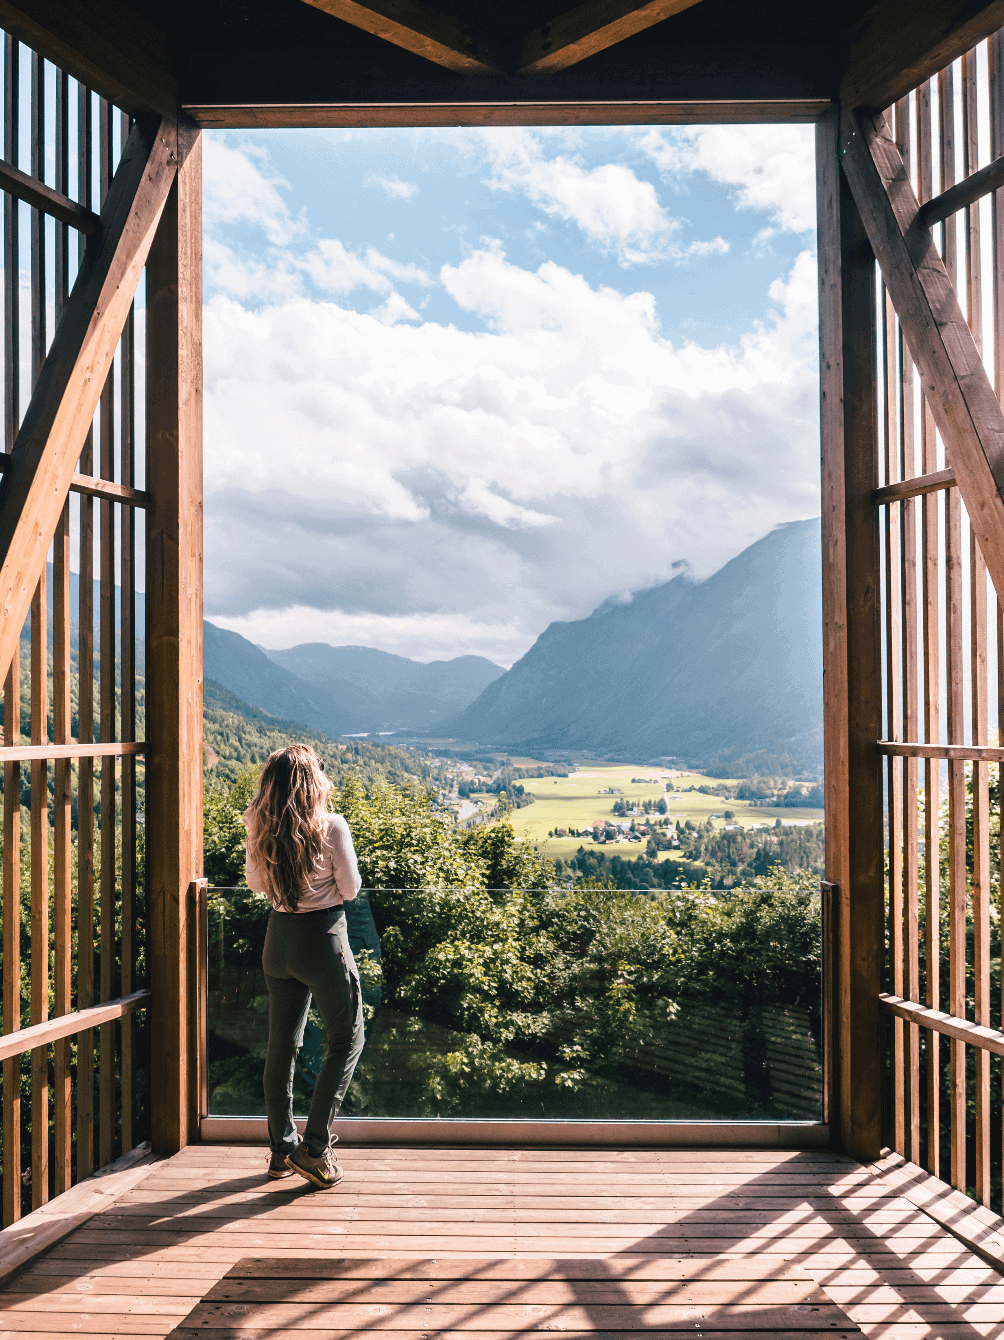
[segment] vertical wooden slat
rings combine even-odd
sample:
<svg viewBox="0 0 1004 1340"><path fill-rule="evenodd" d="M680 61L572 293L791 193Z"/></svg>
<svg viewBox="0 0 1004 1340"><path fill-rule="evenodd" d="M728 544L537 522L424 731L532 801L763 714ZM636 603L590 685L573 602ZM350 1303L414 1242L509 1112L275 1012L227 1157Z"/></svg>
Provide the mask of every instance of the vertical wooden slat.
<svg viewBox="0 0 1004 1340"><path fill-rule="evenodd" d="M100 602L99 620L100 640L99 663L100 737L103 743L115 739L115 682L116 674L114 505L104 498L99 502ZM100 906L100 999L109 1000L115 995L116 932L115 928L116 848L116 759L103 758L100 770L101 819ZM100 1026L100 1078L99 1155L102 1166L112 1161L115 1120L115 1023ZM100 395L99 408L100 474L104 479L114 479L114 363ZM99 100L99 179L102 204L112 179L112 110L106 99Z"/></svg>
<svg viewBox="0 0 1004 1340"><path fill-rule="evenodd" d="M965 765L957 760L948 762L949 833L948 850L950 912L949 919L949 1012L959 1017L965 1016L967 875L966 862L966 804ZM962 544L961 500L957 487L946 491L946 660L948 733L949 743L964 743ZM965 1189L966 1140L965 1045L953 1038L950 1043L950 1180L954 1187Z"/></svg>
<svg viewBox="0 0 1004 1340"><path fill-rule="evenodd" d="M838 164L836 117L832 114L819 121L817 135L824 586L824 645L828 652L824 707L827 772L827 821L834 820L832 847L828 828L826 877L842 887L836 990L838 1000L837 1039L840 1080L839 1128L842 1144L859 1157L873 1157L881 1147L881 1031L879 1007L884 949L883 797L881 763L874 744L882 727L881 615L879 583L881 537L872 495L878 481L877 363L875 265L864 230Z"/></svg>
<svg viewBox="0 0 1004 1340"><path fill-rule="evenodd" d="M995 393L1000 401L1004 395L1004 187L992 193L990 200L992 236L992 326ZM999 30L988 40L988 71L990 118L990 156L993 160L1004 154L1004 31ZM996 603L998 741L1004 730L1004 592L998 592ZM1004 824L999 824L998 889L1004 889ZM1004 808L1004 789L998 767L998 821ZM1004 935L1001 939L1001 983L1004 990ZM998 1028L1004 1024L1004 999L999 1003ZM1004 1163L1004 1142L1000 1154Z"/></svg>
<svg viewBox="0 0 1004 1340"><path fill-rule="evenodd" d="M903 760L901 805L902 851L901 881L902 918L901 939L902 964L900 976L905 995L916 1000L919 994L918 917L918 762L913 758ZM902 728L906 740L916 740L918 728L917 644L917 559L916 502L910 499L900 504L901 624ZM919 1160L919 1027L908 1023L903 1029L901 1063L903 1153L913 1161ZM899 477L905 479L916 474L916 452L913 362L900 329L898 345ZM897 139L908 174L912 169L913 151L908 99L897 104Z"/></svg>
<svg viewBox="0 0 1004 1340"><path fill-rule="evenodd" d="M954 108L954 76L952 67L948 66L938 74L939 108L939 154L940 188L942 192L956 182L956 168ZM958 261L957 232L957 216L953 215L942 223L942 256L949 276L953 284L957 283Z"/></svg>
<svg viewBox="0 0 1004 1340"><path fill-rule="evenodd" d="M20 1028L21 1006L21 895L20 883L21 817L20 800L21 772L19 763L4 763L3 924L4 928L3 983L4 1033L13 1032ZM21 1218L21 1057L14 1057L3 1062L3 1170L3 1225L10 1224ZM8 670L5 683L3 738L6 747L20 743L20 658L18 649Z"/></svg>
<svg viewBox="0 0 1004 1340"><path fill-rule="evenodd" d="M966 245L965 251L966 293L966 309L969 323L977 348L982 351L983 339L980 206L978 202L965 208ZM965 53L962 62L963 177L968 176L978 168L977 112L977 85L976 50Z"/></svg>
<svg viewBox="0 0 1004 1340"><path fill-rule="evenodd" d="M973 965L975 1021L990 1026L990 882L988 765L975 761L972 765L973 843L972 912L974 932L974 961ZM971 533L970 555L971 701L973 744L987 744L988 723L987 672L987 572L980 546ZM981 1049L975 1049L975 1129L976 1195L983 1205L989 1205L991 1188L990 1159L990 1054Z"/></svg>
<svg viewBox="0 0 1004 1340"><path fill-rule="evenodd" d="M121 671L121 739L133 741L136 737L135 573L135 510L129 506L120 508ZM121 761L122 856L121 861L121 994L129 994L134 988L135 939L134 928L136 845L136 759L130 755ZM135 487L135 313L131 310L124 329L121 344L121 438L120 481ZM123 1151L134 1146L134 1015L127 1015L121 1023L121 1096L120 1113ZM127 115L121 114L121 141L126 142L131 124Z"/></svg>
<svg viewBox="0 0 1004 1340"><path fill-rule="evenodd" d="M841 192L836 140L836 115L830 112L816 126L820 380L822 596L824 675L824 745L825 869L832 914L830 943L823 946L831 976L824 1006L832 1012L824 1028L831 1047L827 1112L833 1146L840 1147L849 1139L852 1127L851 1106L844 1087L850 1075L849 1028L850 1000L850 966L839 942L847 926L847 898L835 896L849 872L849 668L847 638L847 570L842 341Z"/></svg>
<svg viewBox="0 0 1004 1340"><path fill-rule="evenodd" d="M72 1009L71 846L71 794L72 770L70 760L54 761L53 821L55 1014L66 1014ZM54 536L53 563L53 738L57 743L71 741L70 512L68 500ZM71 1041L68 1037L54 1043L54 1136L55 1190L57 1195L68 1189L72 1182ZM56 189L67 195L69 187L68 104L68 79L64 72L56 72ZM55 230L55 312L57 323L68 293L69 269L67 226L57 223Z"/></svg>
<svg viewBox="0 0 1004 1340"><path fill-rule="evenodd" d="M49 907L48 862L49 853L48 766L44 760L33 760L30 766L31 780L30 842L31 854L31 1024L43 1022L49 1014ZM31 1052L31 1098L32 1204L35 1209L49 1199L48 1085L48 1048L43 1046ZM37 745L46 743L48 734L47 673L47 604L46 577L43 573L34 594L31 609L31 743Z"/></svg>
<svg viewBox="0 0 1004 1340"><path fill-rule="evenodd" d="M20 1027L21 1003L21 900L20 877L21 822L21 769L18 763L4 763L3 876L4 938L3 973L4 1032L14 1031ZM5 192L3 199L4 237L4 409L5 449L10 452L19 424L19 277L17 201ZM3 1061L3 1225L12 1223L21 1217L21 1138L20 1057ZM18 148L18 89L19 43L6 33L4 39L4 159L16 167ZM3 744L20 744L20 655L18 649L5 675Z"/></svg>
<svg viewBox="0 0 1004 1340"><path fill-rule="evenodd" d="M188 889L202 871L202 718L201 181L201 142L196 131L178 128L178 172L149 255L147 270L147 390L146 551L147 761L146 774L148 938L151 989L158 1004L151 1014L152 1051L156 1059L151 1075L152 1140L156 1149L176 1150L188 1143L199 1104L188 1065L189 1027L189 960Z"/></svg>
<svg viewBox="0 0 1004 1340"><path fill-rule="evenodd" d="M884 528L886 585L885 613L886 675L885 695L886 739L901 739L901 661L901 509L892 505L885 509ZM887 760L887 798L889 866L889 950L890 988L895 995L903 996L903 836L902 813L903 759L894 756ZM884 384L884 416L885 482L896 482L900 476L897 417L900 408L897 323L891 300L883 283L881 290L883 298L882 345ZM900 1018L892 1020L892 1143L897 1152L905 1155L905 1024Z"/></svg>
<svg viewBox="0 0 1004 1340"><path fill-rule="evenodd" d="M922 660L925 740L930 743L940 742L940 680L938 495L931 493L921 499L922 637ZM924 785L924 959L924 999L930 1008L939 1008L940 902L940 764L935 760L925 760ZM926 1092L927 1168L936 1177L940 1168L940 1037L931 1029L926 1036ZM919 196L922 202L933 196L932 111L932 86L930 81L917 91L918 132L917 147ZM927 398L921 401L921 469L926 474L938 469L936 427Z"/></svg>
<svg viewBox="0 0 1004 1340"><path fill-rule="evenodd" d="M30 766L31 786L30 842L31 854L31 1012L33 1024L48 1018L49 968L49 857L48 762L33 760ZM48 1048L36 1048L31 1055L32 1204L35 1209L49 1199L49 1115ZM47 602L46 577L42 575L33 598L31 624L31 743L42 744L48 741L47 648ZM34 388L46 353L46 284L44 216L34 208L31 212L30 269L31 325L31 381ZM44 178L45 138L44 60L35 51L31 55L31 172L38 179Z"/></svg>
<svg viewBox="0 0 1004 1340"><path fill-rule="evenodd" d="M94 1004L94 809L93 760L81 759L78 765L78 929L77 996L78 1009ZM79 507L78 706L78 737L81 743L93 743L93 499L81 495ZM77 1176L80 1181L94 1169L94 1046L92 1030L86 1030L77 1037ZM92 101L90 91L80 85L78 97L78 185L80 202L90 208L93 202L92 175ZM89 431L81 455L80 466L82 473L93 474L93 437ZM79 244L82 257L84 244L82 237Z"/></svg>

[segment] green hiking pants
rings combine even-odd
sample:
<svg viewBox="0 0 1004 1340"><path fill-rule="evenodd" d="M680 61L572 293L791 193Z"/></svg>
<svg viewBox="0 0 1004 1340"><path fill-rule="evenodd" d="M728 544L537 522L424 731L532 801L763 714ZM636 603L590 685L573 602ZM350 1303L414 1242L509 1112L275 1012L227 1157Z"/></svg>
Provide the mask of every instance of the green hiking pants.
<svg viewBox="0 0 1004 1340"><path fill-rule="evenodd" d="M357 969L347 938L344 909L339 906L303 913L271 912L262 958L269 998L269 1033L264 1074L264 1092L271 1151L293 1152L299 1142L293 1119L293 1079L297 1053L301 1046L312 996L325 1024L327 1049L315 1086L304 1137L309 1155L318 1158L331 1143L330 1129L347 1090L364 1044L362 999Z"/></svg>

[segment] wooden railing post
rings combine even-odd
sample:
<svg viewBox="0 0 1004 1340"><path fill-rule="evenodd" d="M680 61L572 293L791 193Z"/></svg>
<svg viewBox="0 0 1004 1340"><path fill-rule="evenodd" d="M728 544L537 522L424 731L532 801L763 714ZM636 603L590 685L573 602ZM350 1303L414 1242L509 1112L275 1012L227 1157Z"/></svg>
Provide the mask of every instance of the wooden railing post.
<svg viewBox="0 0 1004 1340"><path fill-rule="evenodd" d="M208 1021L208 879L200 878L192 881L189 891L189 912L190 918L189 941L189 986L190 1000L189 1023L189 1051L190 1061L189 1084L189 1125L191 1137L197 1139L201 1117L208 1115L207 1033Z"/></svg>
<svg viewBox="0 0 1004 1340"><path fill-rule="evenodd" d="M834 989L834 1049L840 1065L829 1112L842 1146L863 1159L878 1156L881 1143L881 1064L879 1002L883 956L883 823L881 762L875 746L881 732L880 551L877 514L872 495L878 483L878 447L875 266L867 238L840 167L837 117L830 113L817 126L817 187L819 239L824 686L824 725L826 880L841 887Z"/></svg>
<svg viewBox="0 0 1004 1340"><path fill-rule="evenodd" d="M201 145L198 133L182 126L178 132L178 173L150 253L147 269L147 590L146 594L147 778L147 880L150 981L155 1003L151 1013L151 1134L155 1151L177 1151L192 1138L190 1093L191 1039L189 1008L189 888L202 871L202 572Z"/></svg>

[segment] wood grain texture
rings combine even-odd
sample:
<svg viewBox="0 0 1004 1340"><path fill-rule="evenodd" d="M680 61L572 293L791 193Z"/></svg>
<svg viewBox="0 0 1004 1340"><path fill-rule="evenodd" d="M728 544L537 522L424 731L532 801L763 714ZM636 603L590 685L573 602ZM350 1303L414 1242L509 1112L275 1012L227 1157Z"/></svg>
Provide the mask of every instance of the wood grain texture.
<svg viewBox="0 0 1004 1340"><path fill-rule="evenodd" d="M89 236L95 232L99 223L98 216L62 193L47 187L45 183L7 163L0 163L0 190Z"/></svg>
<svg viewBox="0 0 1004 1340"><path fill-rule="evenodd" d="M501 49L493 40L470 24L420 0L354 0L305 0L312 6L429 61L458 73L479 74L495 72L500 68Z"/></svg>
<svg viewBox="0 0 1004 1340"><path fill-rule="evenodd" d="M176 145L166 124L138 123L123 153L118 173L103 210L98 245L88 249L19 430L0 489L0 605L4 616L0 629L0 664L7 664L30 602L30 590L45 567L46 555L118 341L176 169Z"/></svg>
<svg viewBox="0 0 1004 1340"><path fill-rule="evenodd" d="M548 73L565 69L693 6L698 0L600 0L586 0L581 4L561 14L527 35L523 42L518 67L523 73Z"/></svg>
<svg viewBox="0 0 1004 1340"><path fill-rule="evenodd" d="M847 63L840 87L840 101L845 108L885 109L1004 25L1004 4L999 0L880 0L849 28L844 39Z"/></svg>
<svg viewBox="0 0 1004 1340"><path fill-rule="evenodd" d="M751 1334L797 1336L880 1334L894 1340L993 1334L1004 1288L976 1251L992 1252L996 1229L984 1212L930 1178L918 1185L906 1161L870 1169L828 1152L589 1150L343 1148L346 1178L336 1194L324 1196L264 1178L265 1149L191 1146L128 1188L21 1272L0 1294L0 1327L6 1335L146 1335L247 1340L254 1334L339 1336L375 1331L399 1338L476 1335L484 1340L539 1334L654 1336ZM675 1190L676 1169L696 1168L707 1183L701 1205L637 1215L615 1174L630 1166ZM562 1197L539 1186L533 1216L515 1206L507 1192L490 1190L501 1166L544 1176L558 1166L596 1208L579 1221L562 1209ZM435 1172L423 1207L413 1207L390 1177L382 1206L369 1206L373 1169L386 1165L406 1185L421 1172ZM942 1226L953 1215L973 1244L968 1248ZM777 1183L791 1187L781 1208L766 1193ZM483 1208L465 1219L464 1202L478 1189ZM827 1175L834 1190L817 1193ZM744 1208L755 1191L758 1207ZM931 1214L914 1202L925 1197Z"/></svg>
<svg viewBox="0 0 1004 1340"><path fill-rule="evenodd" d="M823 685L824 723L824 806L826 830L825 873L827 881L843 891L849 874L849 683L846 574L847 558L845 521L846 499L844 444L841 194L836 113L830 113L819 122L816 132L816 182L818 251L821 460L821 516L823 652L826 669ZM829 998L834 1013L826 1028L832 1042L831 1087L827 1116L835 1139L844 1139L849 1128L849 1113L841 1097L850 1078L847 1023L850 1005L848 960L845 947L848 927L845 897L834 901L837 915L834 930L838 951L832 962L833 980Z"/></svg>
<svg viewBox="0 0 1004 1340"><path fill-rule="evenodd" d="M134 116L153 114L173 118L177 117L177 96L171 52L166 32L120 0L103 0L99 10L85 0L0 0L0 27L45 56L50 61Z"/></svg>
<svg viewBox="0 0 1004 1340"><path fill-rule="evenodd" d="M949 980L948 987L948 1013L960 1019L965 1017L967 878L966 858L965 769L961 758L951 758L948 765ZM949 741L965 738L962 540L962 511L958 490L952 489L945 497L946 649L947 724ZM958 1037L951 1039L949 1068L950 1182L955 1187L965 1187L966 1136L965 1050Z"/></svg>
<svg viewBox="0 0 1004 1340"><path fill-rule="evenodd" d="M929 233L915 226L918 205L899 152L882 118L845 116L842 123L843 164L914 359L921 373L922 392L929 402L995 585L1004 590L1004 413L996 399L945 268Z"/></svg>
<svg viewBox="0 0 1004 1340"><path fill-rule="evenodd" d="M928 471L925 466L925 473L885 485L875 490L873 499L876 504L880 505L942 491L956 483L954 471L950 469Z"/></svg>
<svg viewBox="0 0 1004 1340"><path fill-rule="evenodd" d="M4 1034L0 1039L0 1061L21 1054L32 1048L43 1048L61 1038L73 1036L85 1030L123 1017L150 1004L152 997L150 992L144 989L121 998L39 1022L12 1034Z"/></svg>
<svg viewBox="0 0 1004 1340"><path fill-rule="evenodd" d="M30 792L30 917L31 921L30 1002L32 1026L45 1023L49 1013L49 853L48 767L43 760L34 760L31 765ZM37 1045L31 1052L31 1189L33 1211L49 1199L49 1093L47 1048ZM48 706L47 677L47 576L44 569L31 601L30 660L31 736L33 743L41 743L47 736Z"/></svg>
<svg viewBox="0 0 1004 1340"><path fill-rule="evenodd" d="M150 985L159 1004L152 1017L152 1052L158 1059L151 1078L152 1141L157 1152L181 1149L190 1139L189 1010L189 885L202 874L202 568L201 145L198 132L182 131L178 135L179 171L151 251L147 274L147 496L146 679L148 734L146 783L147 875Z"/></svg>

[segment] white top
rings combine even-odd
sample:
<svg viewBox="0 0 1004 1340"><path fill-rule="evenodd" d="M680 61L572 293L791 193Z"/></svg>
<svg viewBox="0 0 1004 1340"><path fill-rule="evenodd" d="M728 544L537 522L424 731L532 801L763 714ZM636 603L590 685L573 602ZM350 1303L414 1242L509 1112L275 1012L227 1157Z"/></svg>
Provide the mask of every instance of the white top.
<svg viewBox="0 0 1004 1340"><path fill-rule="evenodd" d="M322 846L320 855L305 889L299 894L297 912L302 913L319 911L354 899L362 885L349 826L344 817L338 814L325 813L326 830L322 835ZM268 894L276 910L288 911L271 891L263 872L246 855L245 872L247 885L251 890Z"/></svg>

